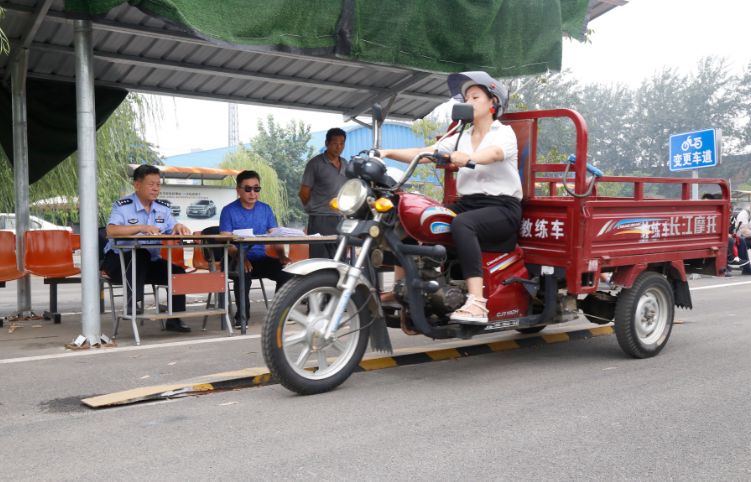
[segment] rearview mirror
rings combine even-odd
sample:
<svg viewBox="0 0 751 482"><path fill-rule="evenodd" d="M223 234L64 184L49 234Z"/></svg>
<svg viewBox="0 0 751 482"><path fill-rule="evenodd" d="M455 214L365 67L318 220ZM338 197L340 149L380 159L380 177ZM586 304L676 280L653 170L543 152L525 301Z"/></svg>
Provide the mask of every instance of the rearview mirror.
<svg viewBox="0 0 751 482"><path fill-rule="evenodd" d="M384 117L383 110L380 104L375 102L372 106L372 112L373 118L378 124L382 124L384 121Z"/></svg>
<svg viewBox="0 0 751 482"><path fill-rule="evenodd" d="M472 105L465 103L457 103L453 105L451 117L453 121L458 121L466 123L469 123L473 121L473 116L474 110Z"/></svg>

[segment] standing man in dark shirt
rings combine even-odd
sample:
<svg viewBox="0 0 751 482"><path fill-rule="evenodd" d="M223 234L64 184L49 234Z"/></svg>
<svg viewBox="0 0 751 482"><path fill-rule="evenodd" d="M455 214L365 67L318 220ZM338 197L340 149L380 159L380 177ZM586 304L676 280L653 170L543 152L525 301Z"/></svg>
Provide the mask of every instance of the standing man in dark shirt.
<svg viewBox="0 0 751 482"><path fill-rule="evenodd" d="M330 200L337 196L339 190L346 180L345 173L347 162L341 155L345 147L346 135L345 131L339 128L332 128L327 131L325 143L326 151L314 157L308 161L302 179L299 195L308 217L307 233L310 235L318 233L322 235L337 234L336 229L341 217L329 205ZM333 258L337 247L333 244L310 244L310 258Z"/></svg>

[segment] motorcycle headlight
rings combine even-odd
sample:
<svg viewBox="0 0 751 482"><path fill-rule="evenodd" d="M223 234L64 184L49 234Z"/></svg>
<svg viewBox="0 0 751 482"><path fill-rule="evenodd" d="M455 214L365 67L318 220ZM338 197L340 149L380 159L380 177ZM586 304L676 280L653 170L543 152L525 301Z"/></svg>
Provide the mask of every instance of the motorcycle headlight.
<svg viewBox="0 0 751 482"><path fill-rule="evenodd" d="M368 188L362 180L358 179L349 179L344 183L340 189L337 197L338 207L339 211L345 215L350 216L354 214L362 207L366 200L368 192Z"/></svg>

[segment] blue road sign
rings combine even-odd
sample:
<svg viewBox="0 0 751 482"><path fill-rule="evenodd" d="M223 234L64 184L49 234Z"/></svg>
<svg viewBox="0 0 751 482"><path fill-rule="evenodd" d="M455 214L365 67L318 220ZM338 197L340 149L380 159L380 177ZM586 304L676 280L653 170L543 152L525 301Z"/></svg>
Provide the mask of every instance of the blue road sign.
<svg viewBox="0 0 751 482"><path fill-rule="evenodd" d="M669 167L670 171L682 171L716 166L718 164L719 152L719 147L717 142L715 129L706 129L706 130L670 135Z"/></svg>

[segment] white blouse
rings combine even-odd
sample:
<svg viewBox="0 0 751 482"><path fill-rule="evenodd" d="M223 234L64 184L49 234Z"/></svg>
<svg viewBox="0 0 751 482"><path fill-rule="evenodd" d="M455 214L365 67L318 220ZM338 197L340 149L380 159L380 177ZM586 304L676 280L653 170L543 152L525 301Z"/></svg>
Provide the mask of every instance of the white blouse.
<svg viewBox="0 0 751 482"><path fill-rule="evenodd" d="M483 194L493 196L505 195L514 197L521 200L523 196L522 186L518 170L517 151L517 140L512 128L502 124L497 120L491 124L489 132L484 136L477 149L478 151L491 146L499 146L503 151L505 156L503 160L483 165L477 164L474 169L460 168L457 174L457 191L459 195ZM442 140L436 145L438 151L446 154L456 151L463 152L471 156L475 151L472 147L471 136L473 127L469 127L463 134L456 149L456 135Z"/></svg>

